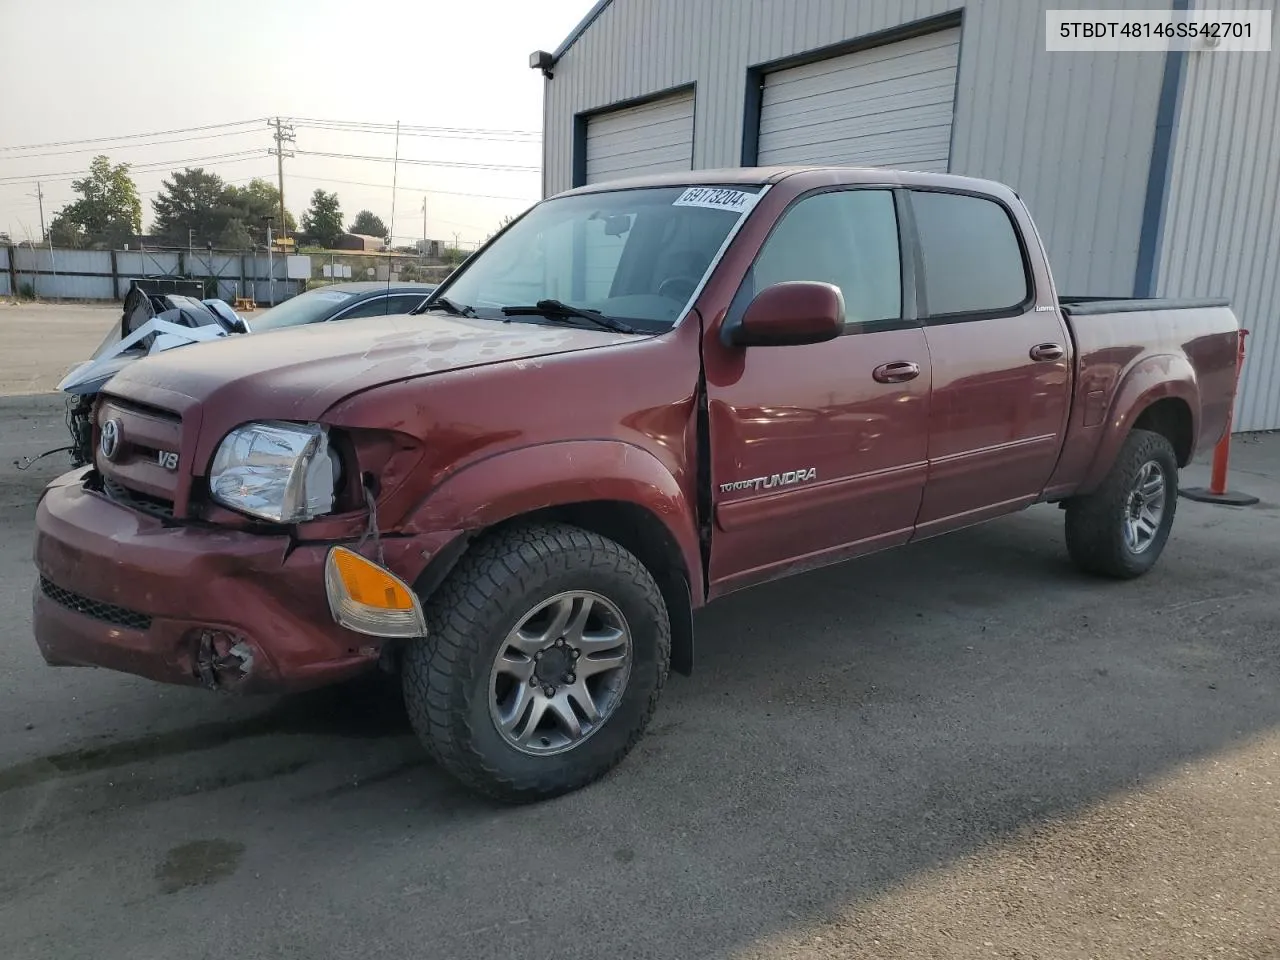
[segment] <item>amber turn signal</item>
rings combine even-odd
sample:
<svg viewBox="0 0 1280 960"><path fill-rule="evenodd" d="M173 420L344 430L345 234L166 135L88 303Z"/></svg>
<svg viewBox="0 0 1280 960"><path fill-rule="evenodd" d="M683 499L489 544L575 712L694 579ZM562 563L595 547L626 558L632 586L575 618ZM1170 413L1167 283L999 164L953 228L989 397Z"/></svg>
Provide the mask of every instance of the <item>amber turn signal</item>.
<svg viewBox="0 0 1280 960"><path fill-rule="evenodd" d="M326 589L332 614L336 622L352 630L374 636L396 638L424 636L427 630L419 599L406 584L388 570L348 548L335 545L328 553L325 568Z"/></svg>

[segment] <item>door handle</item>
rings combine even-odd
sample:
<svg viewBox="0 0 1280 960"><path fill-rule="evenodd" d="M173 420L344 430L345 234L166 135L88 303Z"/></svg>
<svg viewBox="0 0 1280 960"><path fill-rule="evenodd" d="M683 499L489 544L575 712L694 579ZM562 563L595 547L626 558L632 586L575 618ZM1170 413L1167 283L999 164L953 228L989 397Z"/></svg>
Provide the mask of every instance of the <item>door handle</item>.
<svg viewBox="0 0 1280 960"><path fill-rule="evenodd" d="M900 383L915 379L920 373L920 366L914 362L899 361L880 365L873 372L873 378L879 383Z"/></svg>
<svg viewBox="0 0 1280 960"><path fill-rule="evenodd" d="M1065 354L1064 348L1060 345L1055 343L1044 343L1032 347L1029 354L1032 360L1041 362L1061 360Z"/></svg>

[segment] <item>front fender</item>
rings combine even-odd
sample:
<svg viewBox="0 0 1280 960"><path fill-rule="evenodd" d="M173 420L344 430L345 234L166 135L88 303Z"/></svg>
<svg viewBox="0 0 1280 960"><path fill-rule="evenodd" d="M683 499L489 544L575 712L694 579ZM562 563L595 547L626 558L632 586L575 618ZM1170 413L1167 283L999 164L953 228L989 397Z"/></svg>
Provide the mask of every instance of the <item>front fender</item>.
<svg viewBox="0 0 1280 960"><path fill-rule="evenodd" d="M1186 357L1170 354L1146 357L1133 366L1124 376L1109 408L1108 417L1092 462L1076 492L1084 495L1096 489L1106 477L1134 423L1153 404L1168 397L1184 400L1191 411L1193 441L1199 435L1201 406L1196 374Z"/></svg>
<svg viewBox="0 0 1280 960"><path fill-rule="evenodd" d="M408 535L422 534L435 530L477 531L509 519L547 508L594 501L622 501L645 509L666 526L682 555L691 584L703 582L695 509L675 476L655 455L633 444L612 440L579 440L541 444L492 455L460 469L432 490L409 515L402 528Z"/></svg>

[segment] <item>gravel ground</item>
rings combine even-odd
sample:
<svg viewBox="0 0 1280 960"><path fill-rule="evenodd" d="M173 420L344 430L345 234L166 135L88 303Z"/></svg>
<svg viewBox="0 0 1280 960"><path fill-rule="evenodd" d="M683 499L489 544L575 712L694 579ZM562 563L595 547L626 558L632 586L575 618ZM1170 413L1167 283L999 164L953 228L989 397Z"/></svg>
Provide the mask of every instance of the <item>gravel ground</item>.
<svg viewBox="0 0 1280 960"><path fill-rule="evenodd" d="M0 397L33 394L52 390L73 365L90 357L120 316L121 305L26 303L15 303L0 299L0 341L5 345L0 354Z"/></svg>
<svg viewBox="0 0 1280 960"><path fill-rule="evenodd" d="M0 399L0 917L5 959L52 958L336 957L969 958L1280 958L1280 505L1280 435L1237 441L1231 480L1264 501L1246 510L1180 502L1173 538L1157 570L1133 584L1102 583L1075 574L1065 558L1059 511L1045 507L936 540L746 592L700 614L696 676L672 679L650 733L621 768L591 789L539 806L508 810L472 799L424 759L393 696L371 683L288 698L239 701L93 670L46 668L29 635L31 514L40 486L62 467L47 460L20 474L11 460L61 443L61 401L52 397ZM1183 482L1203 482L1208 470L1194 466Z"/></svg>

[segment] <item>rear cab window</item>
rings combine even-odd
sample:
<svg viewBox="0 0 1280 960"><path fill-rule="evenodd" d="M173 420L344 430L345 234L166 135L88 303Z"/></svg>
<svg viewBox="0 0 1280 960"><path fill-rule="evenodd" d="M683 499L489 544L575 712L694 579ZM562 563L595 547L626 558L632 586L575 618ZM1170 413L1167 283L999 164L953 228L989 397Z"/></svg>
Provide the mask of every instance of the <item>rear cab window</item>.
<svg viewBox="0 0 1280 960"><path fill-rule="evenodd" d="M1025 253L1014 224L1007 210L998 201L974 195L911 189L910 200L923 269L926 318L935 322L1020 314L1030 305L1032 288Z"/></svg>

